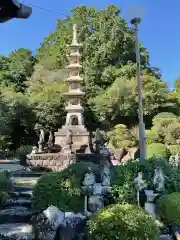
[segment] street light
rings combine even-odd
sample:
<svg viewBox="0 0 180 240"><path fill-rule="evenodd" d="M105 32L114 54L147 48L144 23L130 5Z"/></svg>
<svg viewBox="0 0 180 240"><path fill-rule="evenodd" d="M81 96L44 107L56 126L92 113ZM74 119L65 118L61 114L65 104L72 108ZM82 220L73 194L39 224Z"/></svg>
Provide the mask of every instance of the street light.
<svg viewBox="0 0 180 240"><path fill-rule="evenodd" d="M140 157L140 165L144 166L143 165L145 164L146 156L146 147L145 130L145 126L143 118L143 111L142 92L142 83L140 67L140 54L139 47L138 30L139 30L138 27L141 21L141 19L137 17L131 20L131 25L132 23L135 27L135 41L136 55L137 73L138 91L138 98L139 116L139 139Z"/></svg>
<svg viewBox="0 0 180 240"><path fill-rule="evenodd" d="M14 18L25 19L29 18L31 16L32 12L32 8L21 3L20 4L18 0L0 0L0 23L3 23L10 20Z"/></svg>

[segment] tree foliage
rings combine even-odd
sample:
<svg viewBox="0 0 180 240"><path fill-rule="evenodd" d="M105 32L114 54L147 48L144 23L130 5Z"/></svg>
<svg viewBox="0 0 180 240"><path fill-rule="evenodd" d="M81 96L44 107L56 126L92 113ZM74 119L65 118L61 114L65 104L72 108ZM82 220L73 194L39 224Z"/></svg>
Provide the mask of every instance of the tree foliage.
<svg viewBox="0 0 180 240"><path fill-rule="evenodd" d="M33 130L36 122L46 129L57 130L65 121L65 102L64 93L68 91L67 86L64 81L67 79L68 73L65 67L68 63L67 58L69 51L68 44L70 44L72 39L72 24L76 23L78 27L78 37L81 44L82 64L83 68L81 73L84 79L85 103L85 123L90 130L94 130L100 126L106 130L110 131L109 136L115 147L124 146L132 146L138 139L129 129L136 125L138 121L138 89L136 75L136 61L134 45L134 33L125 20L121 16L121 10L112 4L103 9L98 9L94 7L78 6L72 9L72 14L64 19L58 19L56 29L46 36L40 46L35 56L33 56L30 50L22 48L15 50L7 56L0 56L0 114L2 121L0 128L0 144L3 149L9 144L12 148L16 148L23 144L29 145L31 141L30 136L34 134ZM160 142L158 143L174 144L179 135L180 96L179 79L175 80L175 89L171 92L163 80L158 68L150 65L149 60L149 54L146 48L140 42L141 71L143 86L143 97L144 117L147 129L153 124L152 129L147 130L147 139L149 143ZM163 112L169 112L171 116L163 118L157 114Z"/></svg>

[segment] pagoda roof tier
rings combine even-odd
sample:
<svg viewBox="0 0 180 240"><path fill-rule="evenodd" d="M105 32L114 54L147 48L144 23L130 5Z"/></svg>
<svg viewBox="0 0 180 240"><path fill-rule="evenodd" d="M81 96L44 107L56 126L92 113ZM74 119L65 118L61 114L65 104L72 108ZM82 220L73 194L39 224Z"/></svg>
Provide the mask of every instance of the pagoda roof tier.
<svg viewBox="0 0 180 240"><path fill-rule="evenodd" d="M64 94L67 96L74 96L72 97L79 96L83 96L86 94L84 92L80 91L71 91L73 90L69 91L70 92Z"/></svg>
<svg viewBox="0 0 180 240"><path fill-rule="evenodd" d="M80 76L79 75L75 76L71 76L65 81L70 82L82 82L83 80L84 79Z"/></svg>
<svg viewBox="0 0 180 240"><path fill-rule="evenodd" d="M73 69L82 68L82 65L78 63L75 63L71 64L71 63L65 68L69 69Z"/></svg>
<svg viewBox="0 0 180 240"><path fill-rule="evenodd" d="M84 110L82 106L80 105L69 105L65 107L66 111L71 112L83 112Z"/></svg>
<svg viewBox="0 0 180 240"><path fill-rule="evenodd" d="M81 47L82 45L83 44L76 42L78 41L76 41L72 42L70 45L67 46L75 48L76 47Z"/></svg>

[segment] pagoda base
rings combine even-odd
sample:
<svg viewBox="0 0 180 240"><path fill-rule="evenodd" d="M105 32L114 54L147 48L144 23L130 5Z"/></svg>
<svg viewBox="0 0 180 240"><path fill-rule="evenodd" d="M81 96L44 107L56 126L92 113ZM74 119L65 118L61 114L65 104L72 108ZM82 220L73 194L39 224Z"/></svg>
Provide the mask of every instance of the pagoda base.
<svg viewBox="0 0 180 240"><path fill-rule="evenodd" d="M55 144L61 146L62 148L65 144L67 138L67 134L68 130L72 130L73 134L72 141L73 142L72 147L72 152L81 152L90 153L90 135L86 128L82 125L80 126L64 126L56 132L55 133Z"/></svg>

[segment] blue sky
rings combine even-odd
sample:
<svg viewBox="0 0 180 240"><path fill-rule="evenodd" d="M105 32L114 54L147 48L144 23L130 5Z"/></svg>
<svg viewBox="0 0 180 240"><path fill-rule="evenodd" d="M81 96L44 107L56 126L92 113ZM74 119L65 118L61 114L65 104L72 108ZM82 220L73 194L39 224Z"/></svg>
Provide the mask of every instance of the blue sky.
<svg viewBox="0 0 180 240"><path fill-rule="evenodd" d="M150 59L152 66L156 66L160 68L163 75L164 81L168 83L170 87L173 87L173 83L176 78L180 76L180 57L180 33L178 25L180 21L180 0L165 1L161 0L120 0L122 1L115 0L111 1L107 0L69 0L65 1L57 0L25 0L22 2L33 4L42 7L51 9L54 13L48 12L33 7L33 15L27 20L16 20L16 19L0 25L1 40L0 49L0 54L8 54L13 50L22 47L31 49L34 52L38 48L44 37L48 35L56 27L56 18L63 17L60 15L68 15L71 9L77 5L84 4L90 6L95 6L99 8L105 7L109 4L115 4L122 9L122 15L129 21L129 9L133 6L137 6L137 8L143 9L143 20L140 26L140 39L145 47L147 48L150 53Z"/></svg>

